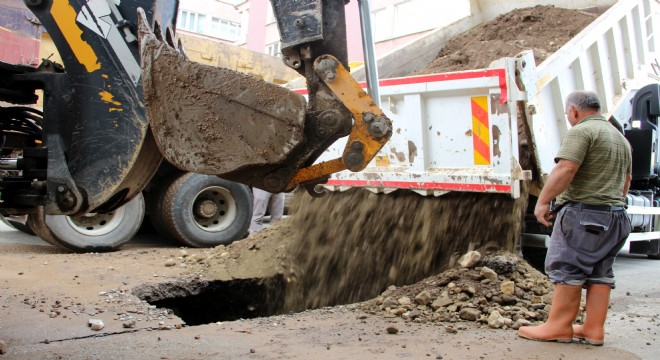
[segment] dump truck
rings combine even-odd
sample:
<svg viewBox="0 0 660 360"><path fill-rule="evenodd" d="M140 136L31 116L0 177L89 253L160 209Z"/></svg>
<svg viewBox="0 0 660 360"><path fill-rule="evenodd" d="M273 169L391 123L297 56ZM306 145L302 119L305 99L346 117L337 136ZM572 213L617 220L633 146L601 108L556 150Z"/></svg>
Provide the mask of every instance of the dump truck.
<svg viewBox="0 0 660 360"><path fill-rule="evenodd" d="M285 64L308 79L310 95L308 103L303 96L249 75L191 62L176 39L178 1L24 0L25 5L52 38L62 58L63 66L47 60L38 65L0 62L0 100L10 105L0 108L3 139L0 186L0 214L7 216L26 216L29 229L48 242L75 251L112 251L135 234L145 209L142 192L147 190L147 205L158 229L181 235L192 245L212 243L218 239L213 230L221 230L249 217L247 208L232 190L255 186L271 192L291 191L298 186L311 187L326 180L331 173L345 169L360 171L391 135L391 123L348 73L344 2L322 1L272 1L282 38ZM317 157L338 138L349 135L352 145L342 157L323 165L313 165ZM194 242L184 234L185 230L211 235ZM43 90L43 112L30 107L38 101L37 90Z"/></svg>
<svg viewBox="0 0 660 360"><path fill-rule="evenodd" d="M380 81L380 102L384 112L393 122L393 137L362 172L339 172L333 175L323 187L330 191L342 191L360 187L383 195L403 188L427 196L441 196L450 192L466 192L506 194L516 198L529 191L528 211L532 211L545 178L554 166L554 157L569 126L564 115L564 99L573 90L586 89L595 91L602 100L602 110L625 135L633 149L633 179L627 201L634 230L629 239L630 252L658 258L660 237L658 194L658 137L657 126L660 114L659 18L660 6L657 1L628 0L615 2L580 33L537 66L532 51L527 50L514 57L506 57L493 62L488 68L465 71L392 78ZM456 36L481 22L485 13L479 14L440 31L382 59L381 74L407 73L423 68L430 60L416 64L417 59L432 53L428 49L439 49L449 33ZM519 215L525 218L525 231L521 234L525 251L535 258L546 246L551 229L540 225L531 213ZM492 11L498 7L495 1L475 0L473 8ZM344 144L338 140L318 161L337 156ZM552 1L535 1L532 5L557 3ZM501 13L490 13L491 20ZM500 7L504 13L511 8Z"/></svg>

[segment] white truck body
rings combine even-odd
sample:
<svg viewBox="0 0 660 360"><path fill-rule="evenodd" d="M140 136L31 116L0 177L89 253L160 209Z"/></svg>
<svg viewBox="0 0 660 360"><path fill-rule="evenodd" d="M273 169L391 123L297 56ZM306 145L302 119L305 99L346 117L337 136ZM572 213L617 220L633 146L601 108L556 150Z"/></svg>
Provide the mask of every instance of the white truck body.
<svg viewBox="0 0 660 360"><path fill-rule="evenodd" d="M393 136L367 168L360 172L343 171L332 176L326 187L332 190L343 190L353 187L363 187L376 192L387 192L399 189L410 189L425 195L441 195L448 191L468 191L510 193L514 197L519 196L520 180L530 179L531 173L520 168L518 156L518 133L519 109L525 110L540 174L548 174L554 165L554 156L568 127L564 112L564 99L572 90L589 89L597 92L603 101L603 113L612 112L629 91L655 80L654 70L659 74L657 51L660 37L658 22L660 4L654 0L620 0L540 65L536 67L531 51L523 52L517 58L502 58L486 69L380 80L380 99L383 110L393 123ZM339 141L320 158L318 162L341 157L345 142Z"/></svg>
<svg viewBox="0 0 660 360"><path fill-rule="evenodd" d="M450 191L465 191L507 193L514 197L520 196L521 181L531 179L532 173L541 174L535 183L541 183L554 166L554 157L569 126L564 113L564 99L571 91L582 89L592 90L599 94L604 114L617 114L619 104L630 101L630 93L650 83L660 83L660 2L656 0L623 0L615 3L593 22L537 67L531 50L524 52L514 58L504 58L494 62L486 69L380 80L380 106L393 123L393 136L366 169L360 172L343 171L332 176L326 186L329 190L343 191L357 186L376 192L386 193L399 189L409 189L424 195L438 196ZM649 205L638 206L634 196L628 211L631 217L642 217L645 226L631 235L630 241L650 241L657 249L660 235L653 227L660 222L660 208L653 208L653 201L643 202ZM530 138L528 142L535 160L535 171L522 170L519 160L519 130L526 128ZM340 157L346 143L341 141L326 151L318 162ZM546 234L536 236L536 242L542 244L548 239Z"/></svg>

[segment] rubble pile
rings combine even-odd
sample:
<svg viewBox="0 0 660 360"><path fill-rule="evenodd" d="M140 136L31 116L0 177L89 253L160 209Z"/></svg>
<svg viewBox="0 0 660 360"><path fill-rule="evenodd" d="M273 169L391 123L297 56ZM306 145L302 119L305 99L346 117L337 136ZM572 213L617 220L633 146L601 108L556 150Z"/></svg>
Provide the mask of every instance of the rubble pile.
<svg viewBox="0 0 660 360"><path fill-rule="evenodd" d="M443 322L454 323L464 321L486 324L492 328L518 328L535 322L544 321L547 317L552 297L552 286L547 277L513 254L502 251L481 258L480 252L472 251L462 257L459 266L427 278L415 284L399 287L391 286L377 298L358 304L362 311L387 317L399 317L405 320L418 323L435 322ZM453 327L448 326L447 331L453 331Z"/></svg>

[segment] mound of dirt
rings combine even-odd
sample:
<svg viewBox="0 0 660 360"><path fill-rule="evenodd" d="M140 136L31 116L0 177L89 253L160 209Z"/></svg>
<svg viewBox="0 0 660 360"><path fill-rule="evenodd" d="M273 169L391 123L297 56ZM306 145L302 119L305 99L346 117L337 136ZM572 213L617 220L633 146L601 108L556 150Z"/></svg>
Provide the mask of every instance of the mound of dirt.
<svg viewBox="0 0 660 360"><path fill-rule="evenodd" d="M550 304L552 300L552 287L547 277L513 254L506 252L497 252L466 266L460 266L427 278L415 284L399 287L391 286L375 299L359 304L359 308L368 313L389 317L400 317L408 321L421 323L432 322L446 322L453 323L462 321L479 322L494 328L516 328L547 319ZM476 251L465 255L481 258L481 254ZM447 331L454 331L454 327L447 327Z"/></svg>
<svg viewBox="0 0 660 360"><path fill-rule="evenodd" d="M512 57L525 50L533 50L537 65L543 61L562 46L594 20L596 15L574 10L539 5L535 7L520 9L501 15L491 22L478 26L450 41L445 47L441 49L436 59L424 69L412 74L416 75L487 68L491 62L503 57Z"/></svg>
<svg viewBox="0 0 660 360"><path fill-rule="evenodd" d="M187 262L192 265L189 270L196 274L200 274L209 279L219 279L223 280L231 279L267 278L275 276L291 276L291 263L290 248L292 240L296 238L291 222L291 217L278 222L242 240L234 242L227 246L221 245L214 248L203 250L202 254L192 258L187 256Z"/></svg>

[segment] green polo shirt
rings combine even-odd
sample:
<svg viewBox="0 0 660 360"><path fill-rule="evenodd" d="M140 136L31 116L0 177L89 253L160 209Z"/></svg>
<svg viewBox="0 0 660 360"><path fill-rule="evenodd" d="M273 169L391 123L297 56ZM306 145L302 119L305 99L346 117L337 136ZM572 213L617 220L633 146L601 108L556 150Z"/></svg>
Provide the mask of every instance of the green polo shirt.
<svg viewBox="0 0 660 360"><path fill-rule="evenodd" d="M568 189L557 198L557 203L562 204L568 202L581 202L594 205L624 205L623 191L626 177L632 170L632 161L630 145L623 135L601 115L591 115L583 119L577 124L568 130L562 142L558 153L555 158L555 162L564 159L572 161L580 165L576 174Z"/></svg>

